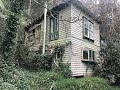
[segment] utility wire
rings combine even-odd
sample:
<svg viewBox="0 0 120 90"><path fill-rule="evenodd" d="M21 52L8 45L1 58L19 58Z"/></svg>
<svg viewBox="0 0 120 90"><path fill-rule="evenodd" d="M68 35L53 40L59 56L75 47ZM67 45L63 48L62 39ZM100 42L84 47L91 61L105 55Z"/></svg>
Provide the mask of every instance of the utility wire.
<svg viewBox="0 0 120 90"><path fill-rule="evenodd" d="M43 6L44 3L40 3L35 0L34 1L42 7L47 9L53 18L59 21L65 21L70 23L74 23L80 20L83 20L81 19L80 19L81 11L78 16L79 17L74 17L78 19L72 21L71 20L63 19L64 20L60 19L59 19L53 15L53 13L57 14L59 13L56 13L56 11L51 10Z"/></svg>
<svg viewBox="0 0 120 90"><path fill-rule="evenodd" d="M75 18L71 21L72 20L62 19L64 20L60 19L59 19L52 14L54 13L59 14L54 11L47 8L43 6L43 3L40 3L35 0L34 1L42 7L46 8L50 13L53 18L59 21L62 21L63 24L65 28L65 33L66 31L68 36L69 31L68 33L67 31L69 30L68 27L66 27L65 23L63 21L65 21L69 23L74 23L78 21L81 21L83 19L80 19L81 11L78 16L79 17L73 17ZM71 51L72 55L76 56L76 55L73 51L71 47ZM76 37L70 36L76 39L84 41L81 39ZM100 46L95 45L95 46L100 47ZM76 20L76 18L77 18L77 19ZM95 51L95 53L96 53L96 52Z"/></svg>

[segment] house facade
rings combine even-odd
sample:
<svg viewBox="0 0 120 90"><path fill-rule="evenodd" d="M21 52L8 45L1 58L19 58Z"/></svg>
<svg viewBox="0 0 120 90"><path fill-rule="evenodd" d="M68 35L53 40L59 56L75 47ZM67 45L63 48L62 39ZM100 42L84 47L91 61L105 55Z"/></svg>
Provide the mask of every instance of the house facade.
<svg viewBox="0 0 120 90"><path fill-rule="evenodd" d="M70 0L69 2L63 3L51 9L51 11L47 16L47 25L46 42L46 46L51 47L56 45L65 44L70 42L70 44L66 46L65 51L65 52L62 58L64 63L69 63L72 73L73 76L83 76L92 75L94 72L94 68L95 62L99 59L100 43L100 37L99 22L93 14L77 0ZM31 52L32 50L36 51L40 49L38 48L42 45L43 41L43 33L44 19L42 15L41 17L32 24L28 25L26 28L26 40L24 41L28 42ZM48 48L49 50L51 49L49 48Z"/></svg>

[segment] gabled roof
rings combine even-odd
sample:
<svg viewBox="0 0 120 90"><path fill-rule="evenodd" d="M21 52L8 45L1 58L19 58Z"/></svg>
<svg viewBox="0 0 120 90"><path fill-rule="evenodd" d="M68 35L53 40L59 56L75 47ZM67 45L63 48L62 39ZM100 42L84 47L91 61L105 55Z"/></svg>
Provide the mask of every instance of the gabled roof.
<svg viewBox="0 0 120 90"><path fill-rule="evenodd" d="M65 2L58 5L52 8L51 11L57 12L60 11L71 4L73 4L78 8L82 10L83 12L94 20L98 22L99 24L100 22L94 14L83 5L80 1L76 0L70 0L67 2ZM35 21L34 19L34 22L26 26L25 28L26 32L28 29L36 24L38 24L44 19L44 15L40 16L42 17L38 17ZM50 14L49 11L48 14Z"/></svg>

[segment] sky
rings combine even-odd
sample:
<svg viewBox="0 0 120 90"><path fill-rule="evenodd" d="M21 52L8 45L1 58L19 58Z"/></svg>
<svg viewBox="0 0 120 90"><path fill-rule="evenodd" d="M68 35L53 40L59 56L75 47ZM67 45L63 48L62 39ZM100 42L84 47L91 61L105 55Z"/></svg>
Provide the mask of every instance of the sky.
<svg viewBox="0 0 120 90"><path fill-rule="evenodd" d="M99 4L99 0L94 0L92 1L96 1L97 4ZM86 2L88 0L80 0L78 1ZM119 2L120 4L120 0L116 0Z"/></svg>

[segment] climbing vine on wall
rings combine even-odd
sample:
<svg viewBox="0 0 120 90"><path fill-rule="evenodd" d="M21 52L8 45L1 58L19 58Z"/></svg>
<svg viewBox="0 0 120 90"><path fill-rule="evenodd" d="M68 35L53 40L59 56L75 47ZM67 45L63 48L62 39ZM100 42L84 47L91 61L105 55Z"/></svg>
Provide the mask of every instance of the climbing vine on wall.
<svg viewBox="0 0 120 90"><path fill-rule="evenodd" d="M12 2L11 0L10 11L8 17L6 20L6 26L5 33L1 47L1 58L0 63L3 67L0 68L0 75L4 78L5 82L7 78L11 78L8 76L11 76L12 78L11 72L14 72L13 69L14 52L16 43L16 34L18 29L19 21L19 17L21 16L21 12L23 9L24 0L13 0Z"/></svg>

